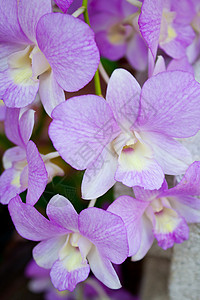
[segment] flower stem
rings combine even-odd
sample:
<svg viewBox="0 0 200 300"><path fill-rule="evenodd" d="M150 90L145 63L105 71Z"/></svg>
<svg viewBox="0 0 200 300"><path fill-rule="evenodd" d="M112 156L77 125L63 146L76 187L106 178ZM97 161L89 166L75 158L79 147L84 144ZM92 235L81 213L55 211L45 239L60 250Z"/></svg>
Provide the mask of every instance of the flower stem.
<svg viewBox="0 0 200 300"><path fill-rule="evenodd" d="M86 8L82 6L78 8L72 15L72 16L77 17L79 17L83 12L84 14L85 9Z"/></svg>
<svg viewBox="0 0 200 300"><path fill-rule="evenodd" d="M101 96L102 96L101 86L100 81L99 71L98 68L94 76L95 91L96 95ZM88 12L88 0L83 0L82 5L83 8L84 6L84 18L86 23L90 26L91 26L90 23Z"/></svg>

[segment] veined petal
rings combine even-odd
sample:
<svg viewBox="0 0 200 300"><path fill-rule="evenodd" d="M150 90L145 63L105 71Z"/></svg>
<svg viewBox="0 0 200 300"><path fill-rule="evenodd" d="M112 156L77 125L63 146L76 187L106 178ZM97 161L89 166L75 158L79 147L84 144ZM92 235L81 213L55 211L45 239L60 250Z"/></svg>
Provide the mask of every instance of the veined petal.
<svg viewBox="0 0 200 300"><path fill-rule="evenodd" d="M36 96L39 86L39 82L38 80L34 80L31 78L32 74L32 70L28 67L27 68L9 69L5 70L5 71L0 73L0 97L4 102L7 107L18 107L16 108L24 107L33 102Z"/></svg>
<svg viewBox="0 0 200 300"><path fill-rule="evenodd" d="M33 252L33 257L39 266L46 269L50 269L59 256L59 252L65 243L67 235L63 235L61 236L57 236L41 242L36 246L34 247Z"/></svg>
<svg viewBox="0 0 200 300"><path fill-rule="evenodd" d="M127 128L129 128L133 126L138 115L139 106L141 89L140 86L134 77L127 71L123 69L116 69L112 74L108 84L107 90L106 99L112 110L115 118L120 126Z"/></svg>
<svg viewBox="0 0 200 300"><path fill-rule="evenodd" d="M37 40L39 48L44 54L51 66L58 84L65 90L70 92L77 91L88 83L94 75L99 63L99 53L94 40L94 34L87 24L78 19L73 17L73 16L58 13L54 14L47 14L40 18L37 27ZM59 62L62 61L62 64Z"/></svg>
<svg viewBox="0 0 200 300"><path fill-rule="evenodd" d="M116 171L118 163L116 154L113 152L110 145L108 145L103 151L97 159L97 160L89 165L85 172L82 182L81 191L82 189L82 198L88 200L100 197L101 196L107 192L115 183L114 175Z"/></svg>
<svg viewBox="0 0 200 300"><path fill-rule="evenodd" d="M28 167L28 190L26 199L26 203L33 205L36 203L44 191L48 180L48 177L44 162L43 162L42 158L39 153L35 144L31 141L29 141L26 148Z"/></svg>
<svg viewBox="0 0 200 300"><path fill-rule="evenodd" d="M6 110L5 127L5 132L8 139L15 144L21 147L21 148L25 148L25 145L21 135L19 125L19 121L20 109L14 108L7 108Z"/></svg>
<svg viewBox="0 0 200 300"><path fill-rule="evenodd" d="M129 248L129 256L135 255L139 248L140 248L142 231L141 221L143 213L148 206L149 204L148 202L140 201L129 196L121 196L118 198L109 206L108 211L109 211L121 217L125 224L127 232Z"/></svg>
<svg viewBox="0 0 200 300"><path fill-rule="evenodd" d="M199 116L200 110L200 104L199 100L200 94L200 85L195 80L192 74L181 71L170 71L166 72L163 72L156 75L147 80L143 86L141 96L141 108L140 115L137 121L138 127L143 130L159 132L174 137L188 137L194 135L200 129L200 120Z"/></svg>
<svg viewBox="0 0 200 300"><path fill-rule="evenodd" d="M53 121L50 125L49 130L49 134L54 146L65 161L78 170L86 169L91 163L95 161L102 151L120 132L120 130L116 122L109 106L103 98L101 97L93 95L86 95L74 97L57 106L54 110L52 114Z"/></svg>
<svg viewBox="0 0 200 300"><path fill-rule="evenodd" d="M168 185L166 180L164 180L162 185L160 189L150 190L145 190L144 188L137 186L133 187L134 194L136 198L136 199L144 201L149 201L149 202L153 200L154 198L158 198L161 193L166 191L167 189L168 191Z"/></svg>
<svg viewBox="0 0 200 300"><path fill-rule="evenodd" d="M41 75L40 76L39 94L43 105L45 110L50 117L54 108L60 103L65 101L65 96L64 91L57 82L54 75L53 71L51 70L52 71L48 71Z"/></svg>
<svg viewBox="0 0 200 300"><path fill-rule="evenodd" d="M28 110L24 112L19 120L19 128L21 137L25 145L27 144L32 134L33 129L34 125L34 117L35 111L31 109L28 109Z"/></svg>
<svg viewBox="0 0 200 300"><path fill-rule="evenodd" d="M110 260L114 263L119 264L125 260L128 255L128 245L126 231L124 224L121 218L117 216L112 213L95 207L91 207L84 210L80 212L79 219L79 229L80 233L91 241L98 249L98 251L101 255L103 257Z"/></svg>
<svg viewBox="0 0 200 300"><path fill-rule="evenodd" d="M30 40L26 37L22 30L18 21L18 10L17 5L18 5L16 0L8 0L10 1L5 0L1 0L0 3L0 21L1 19L0 26L0 41L3 42L10 42L24 44L29 44Z"/></svg>
<svg viewBox="0 0 200 300"><path fill-rule="evenodd" d="M160 33L161 24L163 7L163 1L161 0L157 0L153 1L149 0L144 0L143 3L141 10L141 14L140 14L138 22L141 34L150 49L155 61L157 50Z"/></svg>
<svg viewBox="0 0 200 300"><path fill-rule="evenodd" d="M132 158L134 159L130 158L131 159L122 158L115 174L115 180L121 182L126 185L130 187L137 186L143 187L146 189L154 190L155 189L159 189L161 186L164 180L164 174L161 168L157 163L156 161L150 158L143 157L139 157L139 161L137 157Z"/></svg>
<svg viewBox="0 0 200 300"><path fill-rule="evenodd" d="M165 196L176 196L187 195L191 196L200 195L200 162L198 161L197 161L190 165L181 181L174 187L170 189L165 192Z"/></svg>
<svg viewBox="0 0 200 300"><path fill-rule="evenodd" d="M36 43L36 27L39 20L42 16L48 13L52 12L51 0L40 0L39 2L36 0L30 0L32 1L26 0L19 0L18 3L18 14L19 22L23 30L23 31L26 35L32 42Z"/></svg>
<svg viewBox="0 0 200 300"><path fill-rule="evenodd" d="M55 195L54 198L53 196L47 206L47 214L50 220L62 227L63 227L70 231L78 231L78 215L70 201L66 198L60 195Z"/></svg>
<svg viewBox="0 0 200 300"><path fill-rule="evenodd" d="M160 165L162 169L165 174L173 175L177 175L182 174L186 171L188 167L192 162L192 157L189 151L179 142L164 134L159 133L155 132L141 132L141 136L143 139L151 148L153 152L153 156L156 162Z"/></svg>
<svg viewBox="0 0 200 300"><path fill-rule="evenodd" d="M151 247L153 243L154 239L153 229L152 224L149 219L145 216L142 217L141 227L142 231L141 232L141 242L140 247L136 254L130 259L133 261L137 261L143 258Z"/></svg>
<svg viewBox="0 0 200 300"><path fill-rule="evenodd" d="M82 262L82 257L80 252L78 251L73 247L71 247L70 251L69 251L67 256L61 260L57 260L54 264L51 270L50 275L53 284L55 288L56 288L60 291L66 290L73 291L78 283L85 280L88 276L90 271L90 268L87 262Z"/></svg>
<svg viewBox="0 0 200 300"><path fill-rule="evenodd" d="M19 196L17 196L11 200L8 207L13 222L19 234L25 238L30 240L37 241L43 240L54 237L59 235L68 233L65 229L58 226L52 223L38 212L34 207L28 204L23 204Z"/></svg>
<svg viewBox="0 0 200 300"><path fill-rule="evenodd" d="M106 258L101 256L96 247L93 247L88 256L88 260L90 265L90 267L93 273L96 277L98 279L104 284L108 287L112 289L119 289L121 286L119 279L110 261Z"/></svg>
<svg viewBox="0 0 200 300"><path fill-rule="evenodd" d="M177 214L175 210L165 207L164 206L163 210L157 213L154 213L153 230L155 237L158 241L158 245L164 249L165 250L171 247L176 243L181 243L189 238L189 229L187 224L185 220Z"/></svg>

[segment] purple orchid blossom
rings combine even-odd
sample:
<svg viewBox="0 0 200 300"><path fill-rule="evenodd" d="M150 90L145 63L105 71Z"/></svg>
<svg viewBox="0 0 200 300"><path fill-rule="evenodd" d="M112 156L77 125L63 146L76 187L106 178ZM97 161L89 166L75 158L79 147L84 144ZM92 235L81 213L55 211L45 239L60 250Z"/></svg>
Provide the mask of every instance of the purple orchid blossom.
<svg viewBox="0 0 200 300"><path fill-rule="evenodd" d="M33 250L33 256L38 265L47 269L51 269L50 274L53 285L60 291L67 290L73 291L77 284L87 278L91 269L95 276L107 286L113 289L117 289L121 287L118 277L111 263L120 264L125 260L128 254L128 246L126 230L123 222L121 218L109 212L97 208L91 207L84 210L78 215L69 200L62 196L56 195L50 201L47 206L47 212L48 220L44 217L31 205L23 203L18 195L9 202L9 209L12 220L19 234L25 238L36 241L41 241Z"/></svg>
<svg viewBox="0 0 200 300"><path fill-rule="evenodd" d="M138 23L139 25L140 31L150 50L155 61L158 46L163 50L170 56L176 59L181 58L186 55L186 49L193 41L195 37L195 33L191 26L191 24L193 17L193 10L191 10L191 5L190 0L176 1L168 0L164 1L156 0L144 0L142 5L141 12Z"/></svg>
<svg viewBox="0 0 200 300"><path fill-rule="evenodd" d="M54 0L54 1L59 8L65 13L66 13L68 9L73 2L75 0Z"/></svg>
<svg viewBox="0 0 200 300"><path fill-rule="evenodd" d="M31 260L28 265L25 273L26 277L30 278L28 286L30 291L34 293L39 293L44 292L44 296L45 300L79 300L80 291L84 295L84 299L97 300L103 300L101 299L110 300L140 300L132 296L129 292L124 289L117 290L113 290L106 287L94 277L90 277L84 282L80 283L73 292L67 291L67 290L60 292L53 287L50 277L50 270L39 267L34 260Z"/></svg>
<svg viewBox="0 0 200 300"><path fill-rule="evenodd" d="M143 258L152 245L154 238L156 238L159 246L165 250L175 244L173 243L181 243L189 238L189 228L187 223L193 223L200 222L200 199L193 197L199 195L200 195L200 162L194 162L188 169L180 182L175 187L168 189L166 180L159 190L149 191L139 187L134 187L135 199L129 196L121 196L112 203L108 209L110 211L122 217L125 223L127 229L129 244L129 256L132 256L132 260L138 260Z"/></svg>
<svg viewBox="0 0 200 300"><path fill-rule="evenodd" d="M54 146L65 161L78 170L86 169L82 184L82 195L84 199L93 199L102 195L118 181L130 187L139 186L152 190L160 188L164 180L164 174L174 175L183 174L192 162L191 154L174 138L185 138L196 134L200 127L200 87L191 74L180 71L161 72L147 80L141 89L134 77L127 70L117 69L113 73L108 84L106 101L101 97L90 95L74 97L56 107L52 114L53 120L49 128L49 134Z"/></svg>
<svg viewBox="0 0 200 300"><path fill-rule="evenodd" d="M125 0L116 0L112 1L102 0L93 0L89 2L89 14L90 18L91 26L94 31L97 44L100 50L102 56L111 60L117 60L125 56L134 69L142 71L146 69L147 65L147 48L139 32L138 19L140 11L137 8L130 4Z"/></svg>
<svg viewBox="0 0 200 300"><path fill-rule="evenodd" d="M38 151L36 146L33 142L29 140L31 136L34 124L34 110L27 110L20 115L20 109L8 108L6 109L5 126L5 131L8 139L12 142L17 145L17 146L7 150L4 154L3 159L3 165L5 170L0 177L0 203L4 204L8 204L11 199L18 194L24 191L28 188L27 197L27 203L34 205L38 200L44 191L47 183L51 181L54 176L58 175L62 176L64 173L62 169L50 161L50 159L54 158L55 154L50 153L46 155L41 155Z"/></svg>
<svg viewBox="0 0 200 300"><path fill-rule="evenodd" d="M34 0L31 1L27 0L0 0L0 16L1 20L0 29L0 39L1 43L0 58L0 97L8 107L24 107L33 102L38 91L46 112L50 115L54 107L65 100L64 90L70 92L77 91L88 83L92 78L98 66L99 60L99 53L94 38L94 34L87 24L72 16L60 13L52 13L51 0L44 0L40 1Z"/></svg>

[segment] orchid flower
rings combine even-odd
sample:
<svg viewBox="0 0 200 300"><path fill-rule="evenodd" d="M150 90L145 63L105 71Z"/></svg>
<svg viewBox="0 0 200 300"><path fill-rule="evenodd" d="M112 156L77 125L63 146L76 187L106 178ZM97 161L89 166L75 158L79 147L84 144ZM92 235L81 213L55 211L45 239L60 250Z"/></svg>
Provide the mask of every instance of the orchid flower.
<svg viewBox="0 0 200 300"><path fill-rule="evenodd" d="M111 263L120 264L125 260L128 254L128 245L126 231L124 224L121 218L109 212L93 207L85 209L78 215L69 200L62 196L56 195L50 201L47 206L47 212L48 220L44 217L31 205L23 203L18 195L9 202L9 211L13 222L19 234L25 238L36 241L41 241L33 250L33 256L38 265L47 269L51 269L50 274L53 285L60 291L67 290L73 291L77 284L87 278L91 269L95 276L107 286L113 289L117 289L121 287L118 277Z"/></svg>
<svg viewBox="0 0 200 300"><path fill-rule="evenodd" d="M191 74L180 71L161 72L147 80L141 89L135 78L127 70L117 69L113 73L108 84L106 101L101 97L89 95L74 97L56 107L52 114L53 120L49 128L49 134L54 146L65 161L78 170L86 170L82 183L82 195L84 199L92 199L102 195L118 181L130 187L137 186L152 190L160 188L164 180L164 174L174 175L183 174L192 162L191 154L174 138L184 138L194 135L200 128L200 87Z"/></svg>
<svg viewBox="0 0 200 300"><path fill-rule="evenodd" d="M40 1L36 0L0 0L0 39L1 43L0 60L0 97L8 107L24 107L33 102L38 91L46 112L50 115L54 107L65 100L64 90L70 92L77 91L88 83L92 78L98 66L99 60L99 53L94 40L94 34L87 24L72 16L59 13L52 13L51 0L44 0Z"/></svg>
<svg viewBox="0 0 200 300"><path fill-rule="evenodd" d="M132 256L132 260L138 260L143 258L152 245L154 238L156 238L159 246L165 250L175 244L173 243L181 243L189 238L189 228L187 223L193 223L200 222L200 199L193 196L200 196L200 162L194 162L187 170L183 178L175 187L168 189L166 181L162 184L162 187L158 190L149 191L139 187L134 187L135 199L129 196L121 196L117 199L109 206L108 210L122 217L125 223L127 229L129 244L129 256Z"/></svg>
<svg viewBox="0 0 200 300"><path fill-rule="evenodd" d="M64 173L62 169L50 161L50 159L54 158L55 154L50 153L42 156L38 151L36 146L33 142L29 140L31 136L34 124L34 110L27 110L20 115L20 109L8 108L6 110L5 127L5 131L8 139L18 146L6 150L3 157L3 165L5 170L0 177L0 203L7 204L15 196L28 188L27 197L27 203L34 205L45 190L47 183L51 181L53 177L58 175L62 176Z"/></svg>
<svg viewBox="0 0 200 300"><path fill-rule="evenodd" d="M147 48L139 32L138 19L140 12L137 8L130 4L125 0L116 0L112 1L102 0L93 0L89 2L89 14L90 18L91 26L95 33L96 41L102 56L111 60L117 60L125 56L132 67L138 70L142 71L146 69L147 65Z"/></svg>
<svg viewBox="0 0 200 300"><path fill-rule="evenodd" d="M150 50L155 61L158 46L163 50L170 56L174 58L178 59L186 55L186 50L188 46L192 43L195 37L195 34L190 24L192 20L193 16L193 12L191 9L191 4L189 0L176 1L168 0L164 1L156 0L144 0L143 3L140 16L138 21L139 25L140 31Z"/></svg>

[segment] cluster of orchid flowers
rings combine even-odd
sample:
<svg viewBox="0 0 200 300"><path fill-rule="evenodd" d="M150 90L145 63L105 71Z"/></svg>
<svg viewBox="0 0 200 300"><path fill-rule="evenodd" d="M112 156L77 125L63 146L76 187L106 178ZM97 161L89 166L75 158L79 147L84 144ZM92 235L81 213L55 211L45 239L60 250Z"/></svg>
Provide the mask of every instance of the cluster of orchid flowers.
<svg viewBox="0 0 200 300"><path fill-rule="evenodd" d="M78 283L87 279L91 269L93 273L103 284L112 289L117 289L121 287L120 281L112 264L122 264L128 256L134 261L144 258L155 238L161 248L166 249L177 243L181 243L189 237L188 223L200 222L200 200L195 196L200 196L200 162L194 160L188 149L183 146L179 140L193 136L200 130L200 86L198 82L200 71L198 58L200 57L200 4L198 0L142 0L91 0L87 1L69 0L58 0L54 3L50 0L0 0L0 100L0 121L4 122L5 133L8 139L17 146L7 150L3 157L4 172L0 175L0 202L8 205L10 215L18 233L24 238L40 242L33 250L33 257L40 267L47 269L54 287L60 291L73 291ZM54 176L64 176L63 170L50 160L60 155L66 163L78 170L85 170L81 188L83 199L91 201L88 208L83 210L78 214L69 200L61 195L54 195L47 205L46 212L48 219L41 214L34 206L37 202ZM34 114L33 105L40 100L52 121L49 127L49 136L57 152L49 153L45 155L40 154L35 143L30 140L34 125ZM115 69L109 79L100 61L100 56L112 60L118 60L125 57L137 74L148 69L148 78L141 88L134 76L125 69ZM116 199L106 210L94 207L95 199L106 193L118 181L133 189L135 198L125 195ZM84 87L94 76L97 94L76 96L66 100L64 91L75 92ZM164 175L182 176L181 180L169 189ZM99 86L99 70L107 84L106 98L102 97ZM27 189L26 203L22 202L19 194Z"/></svg>

